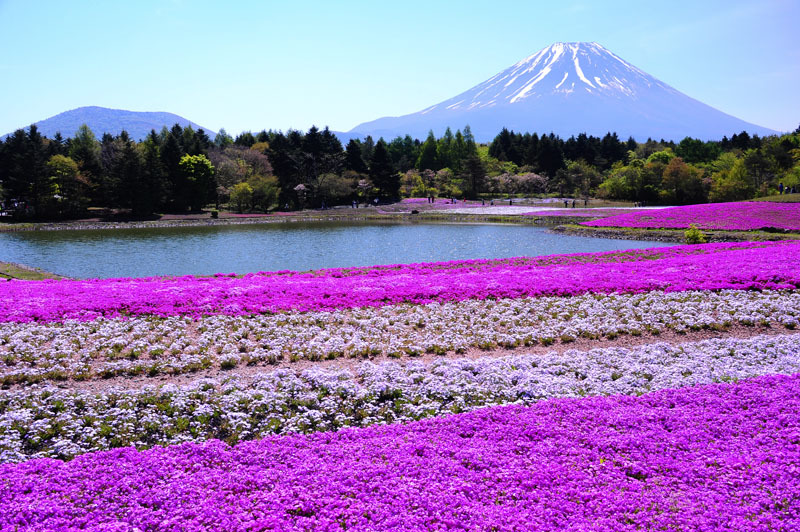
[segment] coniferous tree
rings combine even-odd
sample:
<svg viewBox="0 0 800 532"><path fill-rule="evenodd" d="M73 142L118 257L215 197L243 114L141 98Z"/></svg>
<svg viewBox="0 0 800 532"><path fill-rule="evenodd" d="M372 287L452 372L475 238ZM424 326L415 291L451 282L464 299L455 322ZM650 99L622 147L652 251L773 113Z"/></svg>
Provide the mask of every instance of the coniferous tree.
<svg viewBox="0 0 800 532"><path fill-rule="evenodd" d="M486 170L485 166L481 160L477 155L469 155L465 161L463 178L465 183L465 192L470 198L474 198L483 191L484 183L486 175Z"/></svg>
<svg viewBox="0 0 800 532"><path fill-rule="evenodd" d="M433 131L430 131L427 138L421 147L419 157L417 161L417 169L420 171L429 170L438 171L441 167L438 162L437 143Z"/></svg>
<svg viewBox="0 0 800 532"><path fill-rule="evenodd" d="M440 168L451 168L453 164L453 154L454 136L449 126L448 126L443 136L439 140L437 144L437 163Z"/></svg>
<svg viewBox="0 0 800 532"><path fill-rule="evenodd" d="M346 147L345 164L344 162L345 169L364 174L367 173L367 166L362 157L360 143L355 139L350 139Z"/></svg>
<svg viewBox="0 0 800 532"><path fill-rule="evenodd" d="M385 141L381 138L375 146L373 156L370 162L369 173L370 178L379 191L379 195L386 199L396 198L399 194L400 182L398 174L394 172L393 165L387 149Z"/></svg>
<svg viewBox="0 0 800 532"><path fill-rule="evenodd" d="M163 208L165 203L165 194L168 187L167 178L160 155L159 135L153 130L141 144L141 170L137 191L131 198L131 207L134 215L149 215Z"/></svg>
<svg viewBox="0 0 800 532"><path fill-rule="evenodd" d="M370 135L366 135L368 136L361 142L362 156L363 161L371 161L373 156L375 145L374 139Z"/></svg>
<svg viewBox="0 0 800 532"><path fill-rule="evenodd" d="M100 202L102 205L101 197L97 195L102 192L100 185L102 178L102 171L100 159L100 144L96 139L93 132L89 129L87 124L81 125L76 134L71 140L69 147L69 156L78 164L81 174L88 180L91 185L90 192L90 197L93 202Z"/></svg>
<svg viewBox="0 0 800 532"><path fill-rule="evenodd" d="M556 172L560 169L564 167L564 158L562 149L553 133L548 136L542 136L539 143L539 152L537 164L537 169L549 177L554 177Z"/></svg>
<svg viewBox="0 0 800 532"><path fill-rule="evenodd" d="M145 188L142 154L133 141L126 134L118 136L118 151L114 169L118 185L118 190L114 195L120 205L134 209L134 205L139 202L134 198L146 193Z"/></svg>
<svg viewBox="0 0 800 532"><path fill-rule="evenodd" d="M525 148L524 156L523 160L525 165L535 167L537 163L539 154L539 138L538 134L534 133L529 137L527 144Z"/></svg>
<svg viewBox="0 0 800 532"><path fill-rule="evenodd" d="M46 203L52 195L52 189L46 167L47 157L43 139L36 125L31 125L27 135L27 147L25 158L24 171L30 184L30 199L36 215L43 214Z"/></svg>
<svg viewBox="0 0 800 532"><path fill-rule="evenodd" d="M228 147L233 144L234 140L226 131L224 128L220 128L214 140L214 145L220 149L224 149Z"/></svg>
<svg viewBox="0 0 800 532"><path fill-rule="evenodd" d="M7 138L0 151L0 181L2 181L6 199L24 202L30 200L30 184L26 170L28 149L28 137L23 129L18 129Z"/></svg>
<svg viewBox="0 0 800 532"><path fill-rule="evenodd" d="M460 173L463 169L465 160L467 156L467 146L461 131L457 130L453 141L451 155L451 164L452 170L456 173Z"/></svg>
<svg viewBox="0 0 800 532"><path fill-rule="evenodd" d="M248 148L255 144L256 140L255 136L249 131L240 133L235 139L234 142L235 145L244 147Z"/></svg>
<svg viewBox="0 0 800 532"><path fill-rule="evenodd" d="M467 156L477 154L477 144L471 131L471 127L467 124L464 129L464 138L466 147Z"/></svg>
<svg viewBox="0 0 800 532"><path fill-rule="evenodd" d="M164 169L168 184L168 188L167 195L171 203L173 209L177 212L183 212L189 207L188 193L185 180L183 174L180 170L179 164L183 153L177 137L170 130L161 148L160 153L161 162Z"/></svg>

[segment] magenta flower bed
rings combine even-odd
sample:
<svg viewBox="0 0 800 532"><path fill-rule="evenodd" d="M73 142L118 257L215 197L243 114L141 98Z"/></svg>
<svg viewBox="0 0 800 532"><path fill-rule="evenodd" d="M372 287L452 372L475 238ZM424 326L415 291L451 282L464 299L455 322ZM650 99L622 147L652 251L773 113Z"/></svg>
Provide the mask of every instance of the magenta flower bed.
<svg viewBox="0 0 800 532"><path fill-rule="evenodd" d="M0 467L0 530L140 530L144 531L379 530L574 530L589 531L634 530L724 530L749 531L800 530L800 375L762 377L736 384L722 384L658 392L636 398L621 396L543 401L532 406L493 407L466 414L407 424L302 436L272 437L231 447L217 441L138 451L129 448L80 456L68 463L47 459Z"/></svg>
<svg viewBox="0 0 800 532"><path fill-rule="evenodd" d="M197 316L215 314L238 315L289 310L304 311L398 304L403 302L422 303L493 298L515 298L548 295L571 295L588 293L738 289L795 289L800 287L800 241L782 242L710 244L627 251L494 260L479 260L325 270L304 273L282 272L202 277L42 281L0 281L0 321L46 321L149 314L160 316L179 315Z"/></svg>
<svg viewBox="0 0 800 532"><path fill-rule="evenodd" d="M682 206L656 210L640 211L582 223L582 225L598 227L615 227L685 229L694 224L700 229L745 231L765 229L777 229L791 231L800 231L800 203L740 202Z"/></svg>

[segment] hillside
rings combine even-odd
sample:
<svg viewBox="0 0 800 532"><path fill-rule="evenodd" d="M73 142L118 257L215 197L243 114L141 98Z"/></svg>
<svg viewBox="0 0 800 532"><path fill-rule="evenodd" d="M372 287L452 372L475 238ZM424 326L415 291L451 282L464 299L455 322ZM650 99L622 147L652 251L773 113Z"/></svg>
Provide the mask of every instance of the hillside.
<svg viewBox="0 0 800 532"><path fill-rule="evenodd" d="M152 130L160 131L165 126L169 128L177 123L182 127L191 126L194 130L203 129L213 139L216 133L185 118L175 114L166 112L140 112L106 108L94 106L88 106L67 111L35 123L41 134L51 138L59 131L63 137L72 137L82 124L87 124L98 138L105 132L116 135L125 130L133 139L141 140Z"/></svg>

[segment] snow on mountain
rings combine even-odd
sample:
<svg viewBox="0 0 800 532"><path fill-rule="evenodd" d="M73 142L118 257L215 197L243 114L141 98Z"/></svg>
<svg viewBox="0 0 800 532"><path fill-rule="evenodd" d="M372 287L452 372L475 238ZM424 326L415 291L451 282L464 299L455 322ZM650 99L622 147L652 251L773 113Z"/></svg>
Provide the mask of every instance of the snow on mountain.
<svg viewBox="0 0 800 532"><path fill-rule="evenodd" d="M735 118L689 97L632 65L596 43L555 43L526 58L482 83L454 97L415 113L399 117L387 117L361 124L350 130L350 134L391 137L407 134L423 139L431 129L439 136L449 126L456 130L469 123L477 141L491 140L503 127L524 132L555 133L566 137L582 132L599 135L615 130L622 139L631 136L642 141L649 137L679 140L687 136L705 139L716 139L745 130L763 135L777 132Z"/></svg>

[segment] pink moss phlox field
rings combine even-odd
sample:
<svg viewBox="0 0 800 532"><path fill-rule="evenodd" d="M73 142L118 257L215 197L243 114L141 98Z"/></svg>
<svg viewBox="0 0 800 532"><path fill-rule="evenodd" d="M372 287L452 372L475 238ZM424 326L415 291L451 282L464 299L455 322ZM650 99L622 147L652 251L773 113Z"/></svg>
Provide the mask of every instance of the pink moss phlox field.
<svg viewBox="0 0 800 532"><path fill-rule="evenodd" d="M669 229L686 229L694 223L699 229L745 231L767 229L776 229L790 231L800 231L800 203L741 202L681 206L663 209L640 211L582 223L582 225L600 227L658 228Z"/></svg>
<svg viewBox="0 0 800 532"><path fill-rule="evenodd" d="M643 530L754 531L800 530L800 375L762 377L734 384L719 384L657 392L639 397L618 396L551 400L529 406L492 407L469 413L413 423L301 436L270 437L229 447L218 441L138 451L128 448L84 455L66 463L46 458L0 468L0 530L322 530L499 530L570 530L593 531Z"/></svg>
<svg viewBox="0 0 800 532"><path fill-rule="evenodd" d="M287 271L244 275L222 274L211 277L200 277L0 282L0 321L58 321L66 319L90 320L101 316L152 315L161 316L244 315L267 312L328 310L397 304L405 302L420 304L471 299L512 298L551 295L561 296L594 293L739 289L797 289L800 285L800 241L712 244L614 252L489 260L478 260L323 270L300 273Z"/></svg>

